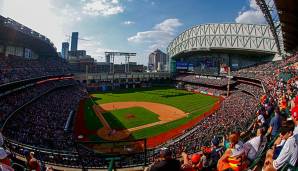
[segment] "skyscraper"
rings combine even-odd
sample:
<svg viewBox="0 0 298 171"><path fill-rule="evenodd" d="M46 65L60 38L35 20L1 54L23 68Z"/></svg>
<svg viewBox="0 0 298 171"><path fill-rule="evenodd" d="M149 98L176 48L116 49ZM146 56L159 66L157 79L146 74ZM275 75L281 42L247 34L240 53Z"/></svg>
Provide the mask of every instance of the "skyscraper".
<svg viewBox="0 0 298 171"><path fill-rule="evenodd" d="M77 49L78 43L78 39L79 33L77 32L72 32L71 41L71 51L76 51Z"/></svg>
<svg viewBox="0 0 298 171"><path fill-rule="evenodd" d="M106 63L110 63L111 61L110 62L111 58L110 60L110 54L108 54L104 57L106 58L105 61Z"/></svg>
<svg viewBox="0 0 298 171"><path fill-rule="evenodd" d="M168 66L169 60L168 55L161 51L161 50L158 49L154 51L155 52L150 53L149 58L148 69L151 71L166 71L168 70Z"/></svg>
<svg viewBox="0 0 298 171"><path fill-rule="evenodd" d="M63 42L62 45L61 54L62 58L67 59L68 59L69 44L68 42Z"/></svg>

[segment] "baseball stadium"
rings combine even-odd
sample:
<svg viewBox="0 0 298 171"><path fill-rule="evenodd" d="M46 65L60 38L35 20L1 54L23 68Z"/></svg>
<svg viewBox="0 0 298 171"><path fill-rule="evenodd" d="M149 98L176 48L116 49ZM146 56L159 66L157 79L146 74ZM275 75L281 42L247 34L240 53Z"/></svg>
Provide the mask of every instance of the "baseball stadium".
<svg viewBox="0 0 298 171"><path fill-rule="evenodd" d="M128 60L137 53L105 51L107 63L88 62L89 58L79 64L73 59L66 59L60 56L68 53L73 55L87 53L79 50L74 50L58 53L54 44L49 38L13 19L0 14L0 170L14 171L94 171L98 170L149 171L283 171L298 171L298 39L297 12L298 3L294 0L254 0L267 23L262 24L224 23L200 23L183 31L168 43L167 50L169 72L146 72ZM115 64L115 56L125 56L125 64ZM153 32L162 32L161 25L156 25ZM99 68L104 66L107 72L99 72Z"/></svg>

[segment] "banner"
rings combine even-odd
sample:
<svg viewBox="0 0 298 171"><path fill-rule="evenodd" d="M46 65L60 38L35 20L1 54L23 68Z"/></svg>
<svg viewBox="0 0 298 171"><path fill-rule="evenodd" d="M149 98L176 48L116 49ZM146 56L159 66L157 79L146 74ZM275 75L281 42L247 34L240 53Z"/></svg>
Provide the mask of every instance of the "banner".
<svg viewBox="0 0 298 171"><path fill-rule="evenodd" d="M194 67L193 64L184 62L176 62L176 69L179 70L183 70L194 71Z"/></svg>
<svg viewBox="0 0 298 171"><path fill-rule="evenodd" d="M176 65L176 69L179 70L187 70L188 68L188 63L184 62L178 62L177 60Z"/></svg>

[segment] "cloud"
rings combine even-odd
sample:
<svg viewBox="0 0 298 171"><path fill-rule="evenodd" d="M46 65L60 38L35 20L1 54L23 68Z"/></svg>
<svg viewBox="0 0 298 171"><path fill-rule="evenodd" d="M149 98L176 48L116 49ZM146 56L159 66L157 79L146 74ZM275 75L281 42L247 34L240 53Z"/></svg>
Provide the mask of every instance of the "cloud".
<svg viewBox="0 0 298 171"><path fill-rule="evenodd" d="M175 34L177 28L183 24L179 21L179 19L174 18L176 19L167 19L160 23L155 25L152 30L150 30L142 32L137 32L136 35L132 36L128 38L128 42L135 43L147 43L149 48L148 51L155 50L153 49L160 48L166 48L166 47L170 41L174 38Z"/></svg>
<svg viewBox="0 0 298 171"><path fill-rule="evenodd" d="M90 15L93 16L107 16L119 14L124 12L124 9L120 4L118 0L92 0L85 3L82 8L84 14Z"/></svg>
<svg viewBox="0 0 298 171"><path fill-rule="evenodd" d="M262 24L266 23L266 21L261 10L260 9L258 5L257 5L255 0L249 0L249 4L250 8L249 9L245 11L245 10L240 11L236 19L234 20L238 23L258 24Z"/></svg>
<svg viewBox="0 0 298 171"><path fill-rule="evenodd" d="M154 29L163 31L168 32L172 32L178 27L182 25L182 23L177 19L168 19L166 20L161 23L157 24L154 28Z"/></svg>
<svg viewBox="0 0 298 171"><path fill-rule="evenodd" d="M0 13L6 17L11 18L20 23L46 36L52 41L53 41L59 51L61 47L61 42L65 39L65 35L68 31L72 24L67 21L69 21L68 17L67 17L62 14L61 15L56 12L51 0L28 0L24 1L14 0L0 0L2 4L3 9ZM35 7L34 10L29 10L33 8L31 7Z"/></svg>
<svg viewBox="0 0 298 171"><path fill-rule="evenodd" d="M3 2L4 1L0 0L0 11L3 11Z"/></svg>
<svg viewBox="0 0 298 171"><path fill-rule="evenodd" d="M82 20L82 17L80 12L72 6L69 4L65 4L63 7L59 8L58 7L55 9L57 13L62 15L63 16L68 19L68 22L77 22Z"/></svg>
<svg viewBox="0 0 298 171"><path fill-rule="evenodd" d="M132 25L136 23L133 21L124 21L123 24L126 25Z"/></svg>
<svg viewBox="0 0 298 171"><path fill-rule="evenodd" d="M92 36L85 36L82 38L89 41L81 41L79 44L79 49L81 49L86 50L88 55L90 55L98 61L102 62L103 61L105 60L104 56L104 52L111 51L116 51L118 50L107 48L105 48L100 41L96 40L96 38Z"/></svg>

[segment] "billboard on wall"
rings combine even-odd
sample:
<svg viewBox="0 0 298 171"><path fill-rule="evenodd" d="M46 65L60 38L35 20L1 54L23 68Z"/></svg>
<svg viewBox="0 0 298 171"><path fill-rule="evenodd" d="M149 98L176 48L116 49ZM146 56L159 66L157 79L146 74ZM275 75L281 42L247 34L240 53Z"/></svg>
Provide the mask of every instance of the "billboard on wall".
<svg viewBox="0 0 298 171"><path fill-rule="evenodd" d="M194 68L193 64L184 62L176 62L176 69L178 70L182 70L193 71L194 69Z"/></svg>
<svg viewBox="0 0 298 171"><path fill-rule="evenodd" d="M188 63L184 62L178 62L177 60L176 65L176 69L179 70L187 70L188 68Z"/></svg>

